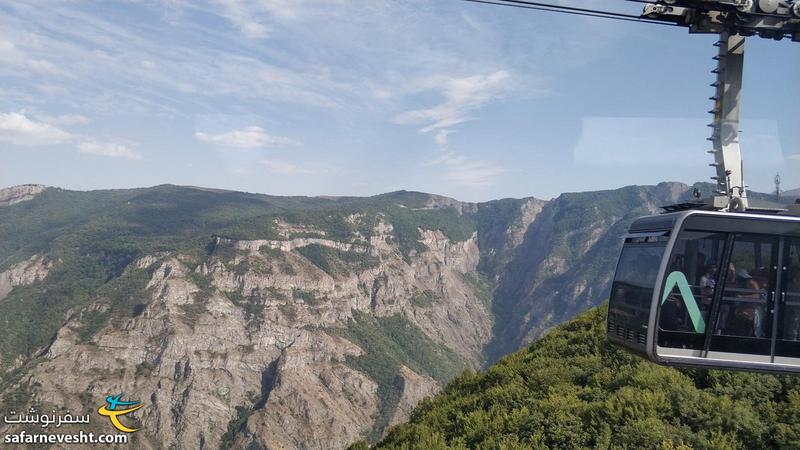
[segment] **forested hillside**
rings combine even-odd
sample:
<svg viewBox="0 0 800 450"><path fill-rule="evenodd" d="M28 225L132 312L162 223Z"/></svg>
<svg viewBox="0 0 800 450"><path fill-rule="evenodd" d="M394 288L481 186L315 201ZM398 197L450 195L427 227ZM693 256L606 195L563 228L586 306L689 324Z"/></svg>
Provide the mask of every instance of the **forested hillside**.
<svg viewBox="0 0 800 450"><path fill-rule="evenodd" d="M410 423L395 428L375 449L537 449L560 448L743 449L800 447L800 377L708 370L679 370L658 366L623 351L604 340L605 310L604 306L589 311L555 329L527 348L507 356L483 373L467 373L456 379L438 396L423 401L412 413ZM360 443L352 448L364 448Z"/></svg>

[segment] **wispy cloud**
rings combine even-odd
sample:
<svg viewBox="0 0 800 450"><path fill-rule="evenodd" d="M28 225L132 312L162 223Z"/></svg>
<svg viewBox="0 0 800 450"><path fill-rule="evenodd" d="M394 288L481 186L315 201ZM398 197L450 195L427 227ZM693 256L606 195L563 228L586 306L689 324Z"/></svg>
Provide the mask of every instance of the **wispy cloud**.
<svg viewBox="0 0 800 450"><path fill-rule="evenodd" d="M787 160L792 161L800 161L800 154L792 154L794 155L789 155L785 157Z"/></svg>
<svg viewBox="0 0 800 450"><path fill-rule="evenodd" d="M206 113L229 110L234 103L238 111L283 112L292 107L334 108L338 110L375 109L375 98L396 106L393 110L408 110L409 90L443 91L452 97L433 111L417 110L418 120L432 124L454 118L463 120L470 108L468 100L460 100L460 89L481 88L472 84L489 83L511 71L486 69L513 66L515 84L532 72L517 66L516 60L497 50L490 26L479 32L423 6L425 1L391 2L364 0L212 0L195 2L173 1L161 6L173 13L164 21L127 21L72 2L54 2L44 9L18 2L9 6L11 13L0 18L0 43L0 73L31 79L19 92L31 101L76 107L95 117L136 112L175 115L187 111ZM240 34L226 29L224 22L212 25L197 23L196 17L220 16L249 36L268 36L271 41L268 47L257 39L242 39ZM66 79L25 65L27 60L43 60L70 74ZM154 17L150 2L132 2L124 7ZM424 80L422 85L408 87L408 79ZM16 63L3 68L4 54ZM469 43L471 39L492 44L476 46ZM461 79L455 74L483 74ZM415 120L411 110L404 118ZM479 101L477 92L471 101Z"/></svg>
<svg viewBox="0 0 800 450"><path fill-rule="evenodd" d="M204 142L219 148L258 149L297 145L301 140L312 164L271 159L260 165L261 151L227 152L219 159L258 172L331 174L324 164L347 160L353 173L371 173L374 180L390 179L361 154L374 155L378 163L398 147L414 149L404 158L425 159L416 134L420 130L441 150L458 141L457 152L435 164L441 175L435 179L465 185L484 185L500 178L505 169L493 161L492 149L475 148L474 131L463 125L469 120L491 121L499 116L488 107L504 101L520 102L552 86L566 63L577 65L603 54L597 49L609 39L581 22L551 23L534 15L518 20L511 10L454 2L432 2L428 0L162 0L120 3L111 10L69 0L47 0L46 7L28 2L11 2L0 7L0 71L3 111L17 111L31 120L67 134L69 149L82 144L85 151L127 159L141 150L123 134L137 132L150 145L172 149L163 155ZM198 116L232 116L249 118L192 127L189 123ZM322 193L341 181L338 176L305 179ZM155 174L130 171L128 184ZM267 181L253 181L252 189L268 189ZM202 169L196 169L177 176L195 176ZM373 189L385 189L379 181L370 181ZM408 124L401 134L392 123ZM160 157L141 148L147 159ZM0 141L11 142L12 136L5 132Z"/></svg>
<svg viewBox="0 0 800 450"><path fill-rule="evenodd" d="M395 117L395 122L399 124L421 124L425 126L420 130L425 133L436 130L445 129L472 119L469 113L482 107L491 101L501 98L507 83L510 79L510 73L505 70L499 70L485 75L476 75L460 78L444 76L438 76L418 82L417 88L419 92L434 90L440 92L444 101L433 107L403 112Z"/></svg>
<svg viewBox="0 0 800 450"><path fill-rule="evenodd" d="M477 187L486 186L492 184L497 177L509 171L501 166L492 162L484 161L471 158L462 155L452 150L439 150L435 159L428 161L426 165L436 166L440 166L444 168L444 177L449 180L459 185L469 187Z"/></svg>
<svg viewBox="0 0 800 450"><path fill-rule="evenodd" d="M59 128L44 122L33 120L22 114L14 112L8 113L0 113L0 141L8 142L14 144L31 146L59 144L74 138L71 134Z"/></svg>
<svg viewBox="0 0 800 450"><path fill-rule="evenodd" d="M82 142L77 145L78 151L82 153L91 154L101 156L139 160L144 159L141 153L132 149L126 145L113 143L90 141Z"/></svg>
<svg viewBox="0 0 800 450"><path fill-rule="evenodd" d="M14 42L0 35L0 62L8 66L43 74L54 75L64 75L64 71L47 59L34 57L18 47Z"/></svg>
<svg viewBox="0 0 800 450"><path fill-rule="evenodd" d="M444 129L440 129L437 133L434 139L435 139L435 143L440 146L444 146L447 144L449 135L452 134L452 130Z"/></svg>
<svg viewBox="0 0 800 450"><path fill-rule="evenodd" d="M261 0L257 1L239 0L213 0L213 3L221 7L221 14L240 30L242 34L249 38L256 39L265 38L273 31L268 23L272 19L291 18L296 17L304 6L304 0Z"/></svg>
<svg viewBox="0 0 800 450"><path fill-rule="evenodd" d="M434 141L439 148L436 157L426 164L443 167L443 178L461 186L478 187L490 185L500 175L509 171L495 163L466 157L447 148L449 136L454 132L453 127L473 119L472 114L494 101L500 101L510 91L513 79L507 70L498 70L492 72L465 77L436 76L417 81L412 91L425 92L433 91L439 94L443 100L438 104L429 108L406 111L396 116L394 122L400 124L423 125L419 132L426 133L435 132Z"/></svg>
<svg viewBox="0 0 800 450"><path fill-rule="evenodd" d="M300 145L298 141L282 136L274 136L267 133L263 128L256 126L249 126L244 128L215 134L203 132L195 132L194 137L199 141L216 144L227 147L234 147L247 150L263 148L271 148L293 146Z"/></svg>

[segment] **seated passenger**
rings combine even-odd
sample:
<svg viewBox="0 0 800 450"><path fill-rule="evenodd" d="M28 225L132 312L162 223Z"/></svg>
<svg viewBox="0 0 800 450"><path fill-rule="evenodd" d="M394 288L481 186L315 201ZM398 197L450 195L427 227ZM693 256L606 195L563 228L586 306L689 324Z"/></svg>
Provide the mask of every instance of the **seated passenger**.
<svg viewBox="0 0 800 450"><path fill-rule="evenodd" d="M755 337L757 315L755 305L751 303L743 303L736 308L732 317L725 326L724 333L728 335L747 337Z"/></svg>
<svg viewBox="0 0 800 450"><path fill-rule="evenodd" d="M702 299L702 303L707 303L709 308L710 306L711 300L717 283L718 267L715 263L709 263L704 270L704 275L702 275L699 282L700 294Z"/></svg>
<svg viewBox="0 0 800 450"><path fill-rule="evenodd" d="M761 287L758 282L754 279L746 269L742 268L736 271L736 285L739 287L748 291L760 291ZM744 297L755 298L759 298L761 294L760 292L746 292L740 295Z"/></svg>
<svg viewBox="0 0 800 450"><path fill-rule="evenodd" d="M674 295L670 295L662 306L659 320L660 328L671 331L686 330L685 315L683 304L679 296Z"/></svg>
<svg viewBox="0 0 800 450"><path fill-rule="evenodd" d="M718 266L714 263L712 263L707 266L705 270L705 274L701 277L700 282L700 287L703 289L707 289L713 291L716 285L717 274L718 272Z"/></svg>
<svg viewBox="0 0 800 450"><path fill-rule="evenodd" d="M734 286L737 280L736 275L737 269L734 263L730 262L732 263L729 263L727 274L725 275L726 279L726 286L729 287Z"/></svg>
<svg viewBox="0 0 800 450"><path fill-rule="evenodd" d="M737 280L740 287L747 290L738 296L745 298L752 298L761 300L760 304L750 304L752 310L753 320L753 331L752 336L759 337L764 337L764 323L763 319L765 315L766 293L758 281L754 279L746 269L742 268L737 271Z"/></svg>

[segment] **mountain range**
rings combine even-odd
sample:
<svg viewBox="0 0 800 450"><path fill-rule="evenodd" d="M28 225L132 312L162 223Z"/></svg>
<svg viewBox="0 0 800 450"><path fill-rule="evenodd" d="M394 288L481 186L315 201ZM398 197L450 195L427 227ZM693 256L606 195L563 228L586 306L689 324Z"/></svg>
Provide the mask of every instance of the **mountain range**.
<svg viewBox="0 0 800 450"><path fill-rule="evenodd" d="M131 435L137 448L186 448L311 449L344 448L356 441L378 442L390 427L405 422L421 399L431 396L465 370L478 370L543 336L547 330L606 300L622 235L635 217L658 212L660 206L690 199L693 186L663 182L656 186L631 186L615 190L564 194L552 200L529 198L469 203L431 194L402 191L368 197L284 197L169 185L148 188L78 192L32 184L0 190L0 318L4 331L0 344L0 395L5 408L96 410L109 394L123 392L145 405L132 416L139 431ZM33 427L0 425L0 433ZM91 425L100 433L108 425L97 421Z"/></svg>

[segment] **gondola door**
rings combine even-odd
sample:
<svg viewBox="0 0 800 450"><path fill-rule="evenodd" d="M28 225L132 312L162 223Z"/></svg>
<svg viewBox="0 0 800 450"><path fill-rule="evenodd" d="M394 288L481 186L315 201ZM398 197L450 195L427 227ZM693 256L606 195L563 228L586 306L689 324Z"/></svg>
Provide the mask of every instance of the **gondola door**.
<svg viewBox="0 0 800 450"><path fill-rule="evenodd" d="M796 365L800 364L800 238L790 238L785 241L783 263L780 269L782 271L779 306L779 314L777 322L777 336L774 361L777 364L789 364Z"/></svg>
<svg viewBox="0 0 800 450"><path fill-rule="evenodd" d="M781 238L766 235L744 234L734 234L733 240L726 266L720 269L720 279L723 284L715 309L713 327L706 357L710 359L760 364L758 363L771 363L774 322L777 307L776 296L781 248Z"/></svg>

